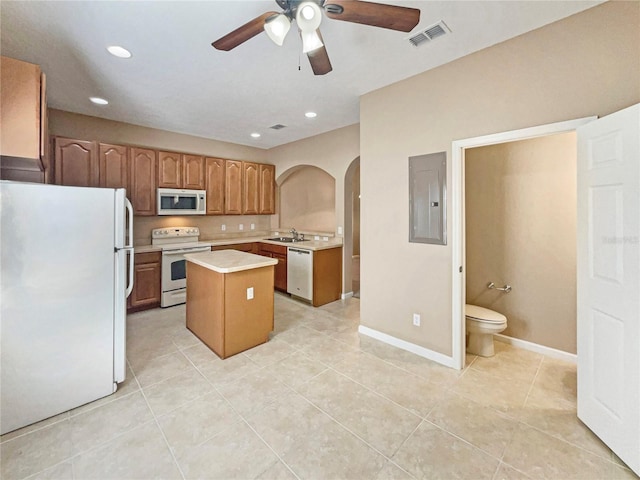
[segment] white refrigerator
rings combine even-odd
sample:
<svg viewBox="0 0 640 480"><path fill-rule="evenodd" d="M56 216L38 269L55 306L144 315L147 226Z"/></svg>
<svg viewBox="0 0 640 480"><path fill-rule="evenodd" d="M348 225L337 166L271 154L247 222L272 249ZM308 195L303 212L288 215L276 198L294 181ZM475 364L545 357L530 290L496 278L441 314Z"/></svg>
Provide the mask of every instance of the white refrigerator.
<svg viewBox="0 0 640 480"><path fill-rule="evenodd" d="M0 181L0 433L5 433L69 410L113 393L126 374L126 299L133 287L133 212L124 189L87 188Z"/></svg>

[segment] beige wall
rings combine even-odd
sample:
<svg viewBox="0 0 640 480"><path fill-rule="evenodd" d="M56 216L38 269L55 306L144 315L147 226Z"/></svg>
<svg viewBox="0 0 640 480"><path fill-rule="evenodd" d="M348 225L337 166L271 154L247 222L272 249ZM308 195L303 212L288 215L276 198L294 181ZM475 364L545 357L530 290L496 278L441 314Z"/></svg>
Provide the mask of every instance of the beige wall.
<svg viewBox="0 0 640 480"><path fill-rule="evenodd" d="M349 167L355 159L359 158L360 140L360 132L359 125L355 124L312 137L270 149L267 155L267 163L276 164L276 176L279 184L293 171L303 165L312 165L322 169L335 179L335 224L331 231L337 233L338 227L345 227L345 176ZM351 278L351 262L344 259L350 259L352 252L351 238L349 234L344 237L343 255L343 292L350 292ZM279 219L277 215L272 218L272 230L279 226ZM350 228L351 220L349 219L347 228Z"/></svg>
<svg viewBox="0 0 640 480"><path fill-rule="evenodd" d="M299 231L320 232L334 232L336 224L335 215L335 179L322 169L310 166L305 166L296 170L279 185L280 199L279 207L280 217L280 223L279 228L295 228Z"/></svg>
<svg viewBox="0 0 640 480"><path fill-rule="evenodd" d="M276 164L276 176L279 185L283 179L282 175L287 175L288 170L304 165L312 165L324 170L335 179L336 203L335 207L336 223L332 231L337 234L337 226L344 226L344 179L346 171L352 161L358 157L360 145L359 125L355 124L312 137L270 149L267 153L267 163Z"/></svg>
<svg viewBox="0 0 640 480"><path fill-rule="evenodd" d="M640 2L609 2L385 88L364 95L361 99L360 141L362 210L361 217L361 324L446 355L452 352L451 288L452 256L451 246L408 243L408 156L447 150L448 167L447 184L451 184L451 142L455 140L594 115L605 115L640 102L640 57L637 52L640 39ZM422 313L422 327L412 327L412 312ZM451 218L450 203L446 214ZM607 35L594 35L605 30ZM450 237L451 223L447 226Z"/></svg>
<svg viewBox="0 0 640 480"><path fill-rule="evenodd" d="M495 310L507 316L508 324L505 335L576 354L576 134L572 133L470 149L465 152L466 286L466 302ZM509 294L485 288L491 280L498 286L511 285L513 289Z"/></svg>
<svg viewBox="0 0 640 480"><path fill-rule="evenodd" d="M215 157L268 163L266 150L145 127L88 116L53 109L49 109L49 135L64 136L78 139L95 140L107 143L135 145L181 152L199 154ZM268 232L270 226L270 216L232 216L153 217L134 217L135 245L150 244L151 229L169 226L199 226L202 239L241 235L238 225L243 224L245 234L251 234L250 225L255 224L255 232ZM222 233L221 224L226 224L226 231Z"/></svg>

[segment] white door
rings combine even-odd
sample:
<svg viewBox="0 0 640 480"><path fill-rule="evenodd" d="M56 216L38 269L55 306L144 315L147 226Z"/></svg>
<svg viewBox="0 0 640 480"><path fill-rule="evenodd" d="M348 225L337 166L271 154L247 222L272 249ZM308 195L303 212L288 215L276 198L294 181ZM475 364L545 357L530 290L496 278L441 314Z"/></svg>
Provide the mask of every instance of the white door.
<svg viewBox="0 0 640 480"><path fill-rule="evenodd" d="M640 159L640 105L636 105L578 128L578 242L577 247L578 417L606 443L636 474L640 474Z"/></svg>

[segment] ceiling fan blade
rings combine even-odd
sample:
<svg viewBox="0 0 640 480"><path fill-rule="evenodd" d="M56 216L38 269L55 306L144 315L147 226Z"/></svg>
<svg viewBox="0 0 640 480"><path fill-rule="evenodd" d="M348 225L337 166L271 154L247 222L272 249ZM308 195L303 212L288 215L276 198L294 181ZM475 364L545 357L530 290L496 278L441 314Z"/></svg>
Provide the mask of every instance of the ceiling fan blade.
<svg viewBox="0 0 640 480"><path fill-rule="evenodd" d="M330 61L328 55L327 51L324 45L323 46L315 50L308 52L307 55L311 65L313 71L315 75L324 75L332 71L332 66ZM323 44L322 36L318 28L316 31L321 40Z"/></svg>
<svg viewBox="0 0 640 480"><path fill-rule="evenodd" d="M212 43L213 47L219 50L229 51L234 48L264 31L264 24L266 19L274 15L278 15L278 12L266 12L224 36Z"/></svg>
<svg viewBox="0 0 640 480"><path fill-rule="evenodd" d="M326 0L324 7L325 13L329 18L339 20L395 30L406 32L410 32L418 23L420 19L420 10L412 8L383 4L357 0Z"/></svg>

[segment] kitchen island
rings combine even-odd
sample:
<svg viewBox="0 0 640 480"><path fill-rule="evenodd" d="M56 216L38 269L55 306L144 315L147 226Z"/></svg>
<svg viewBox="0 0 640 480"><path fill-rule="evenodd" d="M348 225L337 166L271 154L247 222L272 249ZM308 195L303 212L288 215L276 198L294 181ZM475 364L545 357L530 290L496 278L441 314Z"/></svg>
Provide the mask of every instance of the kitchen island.
<svg viewBox="0 0 640 480"><path fill-rule="evenodd" d="M269 333L273 330L274 312L274 267L278 260L262 256L233 250L220 250L184 255L187 262L187 276L186 326L191 331L222 359L269 341Z"/></svg>

